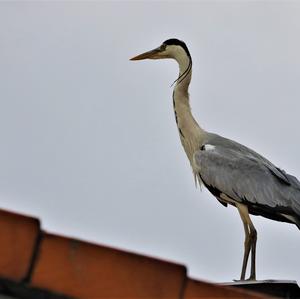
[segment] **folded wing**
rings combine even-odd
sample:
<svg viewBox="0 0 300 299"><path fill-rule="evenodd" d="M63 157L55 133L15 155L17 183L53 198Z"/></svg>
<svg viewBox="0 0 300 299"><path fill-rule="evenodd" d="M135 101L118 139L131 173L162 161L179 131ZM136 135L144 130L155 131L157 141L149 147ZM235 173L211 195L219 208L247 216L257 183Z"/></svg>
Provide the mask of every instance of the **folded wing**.
<svg viewBox="0 0 300 299"><path fill-rule="evenodd" d="M223 146L218 142L215 144L209 144L209 146L202 146L194 155L194 160L197 167L201 179L209 189L215 190L226 195L237 202L241 202L247 205L251 213L261 215L273 219L282 221L282 214L291 216L291 219L295 217L295 224L300 225L300 184L298 180L275 166L267 160L250 150L248 151L246 147L239 148L237 142L231 147L226 138L227 143Z"/></svg>

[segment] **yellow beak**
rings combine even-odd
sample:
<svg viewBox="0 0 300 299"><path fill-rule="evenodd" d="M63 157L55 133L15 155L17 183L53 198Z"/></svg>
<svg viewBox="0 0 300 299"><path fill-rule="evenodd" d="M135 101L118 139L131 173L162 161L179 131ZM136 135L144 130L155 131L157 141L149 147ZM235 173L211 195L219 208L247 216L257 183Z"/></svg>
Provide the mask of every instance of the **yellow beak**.
<svg viewBox="0 0 300 299"><path fill-rule="evenodd" d="M132 61L137 60L150 59L154 59L161 58L157 55L160 51L160 49L158 48L154 48L156 49L151 50L136 56L130 59Z"/></svg>

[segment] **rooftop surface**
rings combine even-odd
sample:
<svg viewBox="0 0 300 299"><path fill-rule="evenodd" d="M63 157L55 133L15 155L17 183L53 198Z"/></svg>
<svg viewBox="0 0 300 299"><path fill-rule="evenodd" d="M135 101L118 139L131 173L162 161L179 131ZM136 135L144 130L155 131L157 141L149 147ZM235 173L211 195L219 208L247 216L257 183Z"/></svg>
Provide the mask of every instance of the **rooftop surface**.
<svg viewBox="0 0 300 299"><path fill-rule="evenodd" d="M253 287L250 291L234 286L225 286L192 279L187 276L186 266L116 249L81 241L76 239L56 235L43 231L38 219L6 211L0 209L0 294L0 298L13 298L48 299L78 298L87 299L110 298L169 298L226 298L268 298L267 296L253 292Z"/></svg>

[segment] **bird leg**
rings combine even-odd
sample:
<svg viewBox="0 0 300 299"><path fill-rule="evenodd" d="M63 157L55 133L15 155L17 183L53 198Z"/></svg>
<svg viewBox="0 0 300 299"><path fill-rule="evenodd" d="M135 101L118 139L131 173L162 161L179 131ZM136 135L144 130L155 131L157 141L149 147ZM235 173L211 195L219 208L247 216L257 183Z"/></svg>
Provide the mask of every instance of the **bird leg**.
<svg viewBox="0 0 300 299"><path fill-rule="evenodd" d="M256 280L256 262L255 264L256 258L256 250L257 236L257 232L252 222L251 221L250 228L250 236L252 245L251 248L251 271L249 279L252 280ZM250 217L249 218L250 220Z"/></svg>
<svg viewBox="0 0 300 299"><path fill-rule="evenodd" d="M245 277L248 260L251 247L250 240L250 234L249 229L247 223L243 221L244 228L245 233L244 250L243 262L242 266L242 270L240 279L243 280L245 280ZM243 220L243 218L241 219Z"/></svg>
<svg viewBox="0 0 300 299"><path fill-rule="evenodd" d="M247 206L242 204L237 203L236 206L237 207L243 223L245 234L244 249L244 253L242 269L241 274L241 280L245 280L246 271L249 255L251 250L251 270L249 280L255 280L256 278L255 260L256 256L256 246L257 234L254 226L250 218Z"/></svg>

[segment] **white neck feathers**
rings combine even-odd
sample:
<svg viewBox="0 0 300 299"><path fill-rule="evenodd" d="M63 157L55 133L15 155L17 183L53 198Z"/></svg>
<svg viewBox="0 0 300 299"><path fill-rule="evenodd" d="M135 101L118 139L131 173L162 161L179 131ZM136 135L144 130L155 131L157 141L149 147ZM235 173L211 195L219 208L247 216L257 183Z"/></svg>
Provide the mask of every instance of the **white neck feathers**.
<svg viewBox="0 0 300 299"><path fill-rule="evenodd" d="M204 138L204 130L200 128L198 124L195 120L192 114L189 102L189 96L188 89L191 79L192 72L191 65L191 59L181 47L175 47L179 49L173 51L173 58L178 62L179 66L179 76L173 91L173 104L175 116L176 121L180 136L180 140L189 159L192 166L193 154L198 149Z"/></svg>

